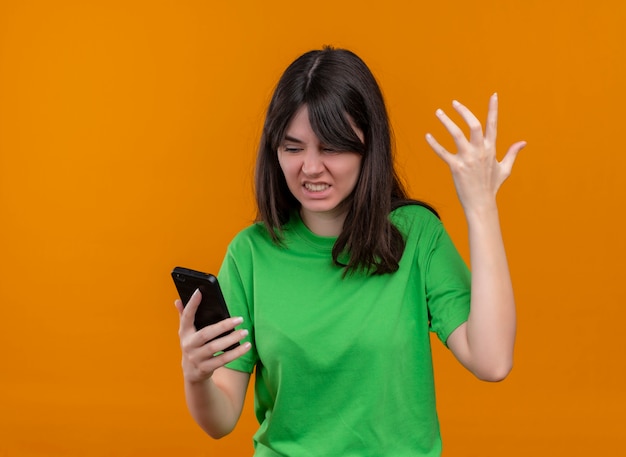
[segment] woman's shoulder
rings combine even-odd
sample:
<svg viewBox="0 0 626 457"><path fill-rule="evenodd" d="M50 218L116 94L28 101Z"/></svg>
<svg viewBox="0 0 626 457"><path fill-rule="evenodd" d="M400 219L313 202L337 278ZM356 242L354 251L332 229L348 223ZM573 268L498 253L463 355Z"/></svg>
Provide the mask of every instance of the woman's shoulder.
<svg viewBox="0 0 626 457"><path fill-rule="evenodd" d="M253 222L252 224L240 230L233 238L230 243L231 247L234 247L251 244L255 244L271 239L267 230L262 222Z"/></svg>
<svg viewBox="0 0 626 457"><path fill-rule="evenodd" d="M416 203L400 206L391 213L390 220L402 234L405 242L405 249L423 253L425 255L433 249L445 235L446 231L437 213L428 206L426 206Z"/></svg>
<svg viewBox="0 0 626 457"><path fill-rule="evenodd" d="M396 208L391 212L390 217L391 221L401 230L410 228L416 225L423 226L440 226L441 222L435 210L427 204L417 201L407 201L407 202Z"/></svg>

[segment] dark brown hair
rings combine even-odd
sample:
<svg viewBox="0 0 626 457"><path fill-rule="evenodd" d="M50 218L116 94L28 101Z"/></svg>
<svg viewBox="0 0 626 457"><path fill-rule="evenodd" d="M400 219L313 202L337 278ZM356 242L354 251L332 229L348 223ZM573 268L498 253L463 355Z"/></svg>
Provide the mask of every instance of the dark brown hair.
<svg viewBox="0 0 626 457"><path fill-rule="evenodd" d="M312 129L322 142L338 150L357 152L362 155L361 171L354 192L343 204L347 205L347 212L342 231L335 243L332 253L333 263L346 267L346 273L361 271L377 274L392 273L398 269L405 245L402 233L389 221L389 214L395 208L408 204L419 204L436 213L428 204L409 199L393 165L392 138L388 117L382 94L374 76L364 62L351 51L326 47L322 50L310 51L296 59L284 72L277 85L267 111L257 159L255 179L255 191L259 214L258 219L263 221L273 240L280 245L282 227L289 219L292 212L300 208L300 204L289 190L278 161L277 152L290 122L297 110L306 103ZM363 132L364 142L357 137L350 121ZM341 254L347 254L347 264L338 260Z"/></svg>

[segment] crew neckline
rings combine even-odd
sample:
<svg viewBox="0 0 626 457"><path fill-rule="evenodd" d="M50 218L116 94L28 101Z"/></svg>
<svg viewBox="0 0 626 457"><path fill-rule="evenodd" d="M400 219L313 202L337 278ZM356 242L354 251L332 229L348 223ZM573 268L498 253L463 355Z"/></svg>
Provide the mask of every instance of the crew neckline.
<svg viewBox="0 0 626 457"><path fill-rule="evenodd" d="M298 211L294 211L291 216L290 220L290 224L294 232L301 238L308 243L316 247L330 252L332 249L338 237L334 236L320 236L311 231L305 224Z"/></svg>

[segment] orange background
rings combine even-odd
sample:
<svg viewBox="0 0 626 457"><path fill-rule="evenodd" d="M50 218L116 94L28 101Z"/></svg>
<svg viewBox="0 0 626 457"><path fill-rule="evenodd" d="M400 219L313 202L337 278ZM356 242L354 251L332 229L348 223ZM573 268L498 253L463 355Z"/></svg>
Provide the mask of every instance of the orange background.
<svg viewBox="0 0 626 457"><path fill-rule="evenodd" d="M495 90L500 94L500 154L516 139L529 141L500 196L501 216L519 308L519 330L515 370L503 384L483 384L464 371L438 343L435 348L438 397L445 451L447 456L616 455L623 447L625 395L623 323L626 317L624 282L624 108L626 104L626 4L622 0L557 2L526 0L411 2L315 1L214 2L194 1L39 1L1 0L0 19L0 456L250 455L254 424L251 396L238 430L221 441L210 440L191 421L183 399L171 267L179 264L216 273L230 237L253 220L252 175L256 145L266 104L281 71L299 54L327 43L355 50L370 65L383 87L396 133L399 165L413 195L434 203L462 253L467 256L466 228L448 171L422 139L427 130L446 138L433 113L458 98L484 119L488 97Z"/></svg>

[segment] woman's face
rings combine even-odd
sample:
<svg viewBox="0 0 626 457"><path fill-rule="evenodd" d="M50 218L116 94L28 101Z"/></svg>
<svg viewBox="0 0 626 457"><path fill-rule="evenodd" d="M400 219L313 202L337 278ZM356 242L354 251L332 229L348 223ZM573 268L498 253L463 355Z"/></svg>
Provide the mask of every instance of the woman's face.
<svg viewBox="0 0 626 457"><path fill-rule="evenodd" d="M306 225L314 231L315 221L332 221L339 222L341 227L345 218L346 209L339 206L354 190L360 173L362 156L356 152L332 150L332 146L321 143L310 125L307 105L303 105L296 113L287 128L285 137L278 149L278 159L289 189L301 205L301 215ZM363 134L358 128L353 127L358 137L363 141Z"/></svg>

